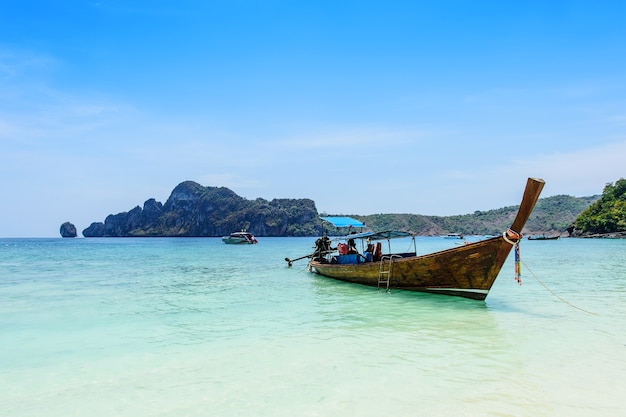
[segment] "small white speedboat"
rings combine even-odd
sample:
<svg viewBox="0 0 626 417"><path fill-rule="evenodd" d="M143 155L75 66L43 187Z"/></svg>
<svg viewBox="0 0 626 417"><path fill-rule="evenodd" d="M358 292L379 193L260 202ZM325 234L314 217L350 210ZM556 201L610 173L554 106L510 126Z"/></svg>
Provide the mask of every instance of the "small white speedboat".
<svg viewBox="0 0 626 417"><path fill-rule="evenodd" d="M222 237L222 241L227 244L254 244L258 243L258 242L254 235L248 232L243 231L239 232L235 232L227 236Z"/></svg>

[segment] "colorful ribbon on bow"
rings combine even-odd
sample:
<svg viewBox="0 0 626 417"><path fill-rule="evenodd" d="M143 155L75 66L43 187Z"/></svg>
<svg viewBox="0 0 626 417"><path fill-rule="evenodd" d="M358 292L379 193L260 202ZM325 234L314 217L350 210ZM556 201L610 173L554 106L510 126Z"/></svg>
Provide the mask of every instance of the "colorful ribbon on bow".
<svg viewBox="0 0 626 417"><path fill-rule="evenodd" d="M520 286L522 285L521 274L521 267L520 250L519 241L518 241L514 243L515 264L515 280Z"/></svg>

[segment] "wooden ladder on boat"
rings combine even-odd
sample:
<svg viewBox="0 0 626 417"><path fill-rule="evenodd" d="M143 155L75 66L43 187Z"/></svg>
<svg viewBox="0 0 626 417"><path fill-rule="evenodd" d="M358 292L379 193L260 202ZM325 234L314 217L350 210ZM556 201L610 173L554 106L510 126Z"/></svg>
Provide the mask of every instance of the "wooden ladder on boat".
<svg viewBox="0 0 626 417"><path fill-rule="evenodd" d="M381 284L385 284L386 292L390 291L389 287L393 272L393 264L394 258L402 258L398 255L386 255L382 256L379 264L379 268L378 289L380 292Z"/></svg>

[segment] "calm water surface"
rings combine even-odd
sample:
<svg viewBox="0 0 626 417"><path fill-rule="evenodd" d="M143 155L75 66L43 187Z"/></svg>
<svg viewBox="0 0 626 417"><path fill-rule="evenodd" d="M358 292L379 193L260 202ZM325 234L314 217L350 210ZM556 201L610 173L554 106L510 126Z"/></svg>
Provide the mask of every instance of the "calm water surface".
<svg viewBox="0 0 626 417"><path fill-rule="evenodd" d="M523 286L513 280L513 264L510 258L485 302L395 290L390 294L309 274L304 260L287 269L284 257L296 258L311 251L315 238L261 238L258 245L226 246L218 239L0 239L0 416L36 416L334 416L626 416L626 240L571 240L522 242ZM449 247L457 242L439 238L419 238L418 252Z"/></svg>

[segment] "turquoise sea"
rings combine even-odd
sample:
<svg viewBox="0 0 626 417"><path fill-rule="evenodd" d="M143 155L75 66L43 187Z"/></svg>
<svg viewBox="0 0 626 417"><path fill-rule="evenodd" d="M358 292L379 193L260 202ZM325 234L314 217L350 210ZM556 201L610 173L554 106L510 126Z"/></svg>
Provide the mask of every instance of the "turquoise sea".
<svg viewBox="0 0 626 417"><path fill-rule="evenodd" d="M626 415L626 240L561 239L557 241L522 241L522 287L515 282L512 253L486 301L398 291L388 293L308 274L304 259L288 269L284 257L294 258L311 252L315 238L260 238L258 245L225 245L217 238L0 239L0 415L13 417L96 416L256 416L288 417L449 416L613 417ZM443 238L419 238L417 251L424 252L456 244Z"/></svg>

